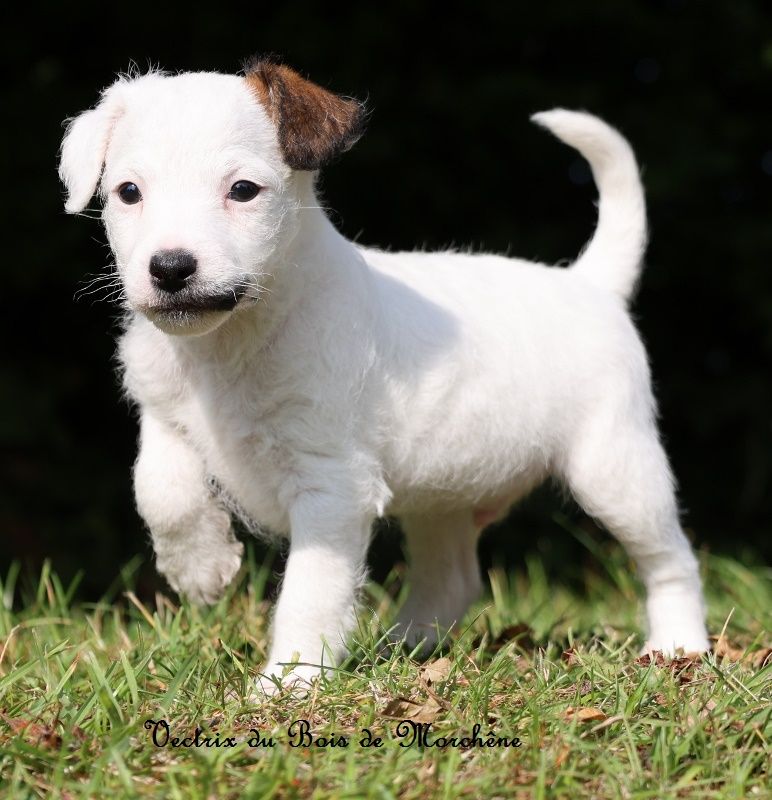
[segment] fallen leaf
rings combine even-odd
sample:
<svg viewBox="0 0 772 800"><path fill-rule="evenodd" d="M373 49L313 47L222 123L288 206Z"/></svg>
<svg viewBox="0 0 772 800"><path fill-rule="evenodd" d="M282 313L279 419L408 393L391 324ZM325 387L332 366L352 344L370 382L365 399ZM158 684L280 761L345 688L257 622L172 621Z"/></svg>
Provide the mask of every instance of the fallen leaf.
<svg viewBox="0 0 772 800"><path fill-rule="evenodd" d="M757 651L752 654L754 666L760 669L772 663L772 647L767 647Z"/></svg>
<svg viewBox="0 0 772 800"><path fill-rule="evenodd" d="M420 677L426 684L430 686L447 679L452 667L452 662L448 657L443 657L422 666L420 670Z"/></svg>
<svg viewBox="0 0 772 800"><path fill-rule="evenodd" d="M647 652L635 659L635 664L646 667L653 664L657 666L665 666L666 662L664 654L660 651L654 651L652 652Z"/></svg>
<svg viewBox="0 0 772 800"><path fill-rule="evenodd" d="M597 708L589 707L575 707L571 706L566 709L565 714L566 718L570 720L577 720L582 723L589 722L597 722L606 720L607 716L604 712Z"/></svg>
<svg viewBox="0 0 772 800"><path fill-rule="evenodd" d="M596 733L616 723L624 720L624 715L614 715L607 718L591 729L591 733Z"/></svg>
<svg viewBox="0 0 772 800"><path fill-rule="evenodd" d="M701 663L699 654L672 657L666 656L660 651L654 651L651 653L646 653L637 658L635 662L637 665L646 667L653 664L658 667L668 667L681 685L691 682L693 676L694 668Z"/></svg>
<svg viewBox="0 0 772 800"><path fill-rule="evenodd" d="M759 669L772 662L772 647L766 647L752 652L748 652L744 649L735 646L731 644L725 634L722 633L719 637L713 636L709 638L714 642L713 649L716 656L731 662L741 662Z"/></svg>
<svg viewBox="0 0 772 800"><path fill-rule="evenodd" d="M689 657L680 657L678 658L673 658L669 666L674 676L678 680L680 685L690 684L694 677L694 670L699 665L700 661L694 659Z"/></svg>
<svg viewBox="0 0 772 800"><path fill-rule="evenodd" d="M61 747L62 741L61 737L54 727L40 724L23 718L13 718L3 714L2 717L11 730L15 735L23 735L27 742L36 746L42 746L48 749L57 749Z"/></svg>
<svg viewBox="0 0 772 800"><path fill-rule="evenodd" d="M3 718L6 723L14 734L18 734L27 728L31 724L30 720L19 718L13 718L3 714Z"/></svg>
<svg viewBox="0 0 772 800"><path fill-rule="evenodd" d="M405 719L420 723L431 723L435 721L443 709L434 697L430 697L423 701L419 702L403 697L397 697L390 701L380 714L385 717L401 720Z"/></svg>
<svg viewBox="0 0 772 800"><path fill-rule="evenodd" d="M713 650L716 656L734 662L742 661L745 655L745 651L732 645L724 633L717 637L711 637L714 641Z"/></svg>

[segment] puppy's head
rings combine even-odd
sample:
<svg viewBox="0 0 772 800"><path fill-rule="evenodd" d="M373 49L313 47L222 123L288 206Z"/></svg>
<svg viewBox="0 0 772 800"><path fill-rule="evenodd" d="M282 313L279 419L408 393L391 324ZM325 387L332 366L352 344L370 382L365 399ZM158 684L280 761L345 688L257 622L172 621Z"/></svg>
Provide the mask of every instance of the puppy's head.
<svg viewBox="0 0 772 800"><path fill-rule="evenodd" d="M281 267L281 255L298 232L304 204L311 200L311 173L354 144L363 131L364 107L311 83L286 66L269 61L250 61L244 77L207 73L188 73L174 76L152 73L137 78L121 78L103 93L99 105L75 118L68 126L61 150L60 175L67 189L66 211L82 212L98 188L104 200L103 216L128 305L171 334L202 334L214 329L238 308L255 302L269 273Z"/></svg>

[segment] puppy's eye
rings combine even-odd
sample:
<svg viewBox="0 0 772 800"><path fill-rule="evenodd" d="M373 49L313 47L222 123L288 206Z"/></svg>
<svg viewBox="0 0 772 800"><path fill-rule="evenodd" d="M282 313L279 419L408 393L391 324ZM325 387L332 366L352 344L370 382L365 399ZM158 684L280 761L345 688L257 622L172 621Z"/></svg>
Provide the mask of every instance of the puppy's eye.
<svg viewBox="0 0 772 800"><path fill-rule="evenodd" d="M142 198L140 191L136 184L130 182L126 182L118 186L117 193L123 203L130 205L138 203Z"/></svg>
<svg viewBox="0 0 772 800"><path fill-rule="evenodd" d="M240 202L247 202L255 198L260 190L259 186L250 181L240 180L233 184L227 196L230 199Z"/></svg>

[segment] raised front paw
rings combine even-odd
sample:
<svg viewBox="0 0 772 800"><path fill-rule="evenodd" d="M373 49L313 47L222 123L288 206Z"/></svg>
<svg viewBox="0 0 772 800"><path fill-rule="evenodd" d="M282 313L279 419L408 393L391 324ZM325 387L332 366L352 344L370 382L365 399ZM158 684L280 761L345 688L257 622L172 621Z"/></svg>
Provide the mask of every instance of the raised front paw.
<svg viewBox="0 0 772 800"><path fill-rule="evenodd" d="M195 604L206 605L215 603L222 595L240 568L244 548L242 543L235 538L230 530L230 517L219 509L204 516L199 520L195 531L175 537L173 546L166 545L161 552L157 552L156 565L173 589Z"/></svg>

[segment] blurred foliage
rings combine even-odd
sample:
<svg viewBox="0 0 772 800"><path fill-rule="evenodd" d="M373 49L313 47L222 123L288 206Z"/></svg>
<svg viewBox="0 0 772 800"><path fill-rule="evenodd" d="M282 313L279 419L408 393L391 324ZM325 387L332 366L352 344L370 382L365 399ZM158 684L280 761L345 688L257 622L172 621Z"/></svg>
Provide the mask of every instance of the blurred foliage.
<svg viewBox="0 0 772 800"><path fill-rule="evenodd" d="M558 105L589 109L609 119L629 136L643 165L652 231L647 267L635 312L652 359L667 446L680 484L686 525L715 550L770 554L772 442L770 375L772 348L772 140L768 102L772 77L772 25L764 2L589 2L437 4L331 4L297 0L280 4L155 6L100 4L16 11L3 30L4 191L2 197L6 250L0 308L2 335L0 561L19 556L35 564L48 555L62 575L84 567L83 593L101 592L132 553L150 553L131 499L129 471L135 452L135 421L120 396L111 361L118 310L107 305L72 301L75 290L110 259L99 222L64 215L55 164L63 119L95 103L97 92L130 65L235 71L252 52L276 53L323 85L367 100L373 112L366 138L322 177L325 197L345 234L392 249L455 244L554 262L575 256L594 227L594 190L586 168L573 153L527 123L530 112ZM485 537L486 560L500 550L510 559L535 546L553 568L580 552L549 514L561 501L547 490L531 501L495 536ZM375 546L376 573L384 571L394 551L388 536Z"/></svg>

